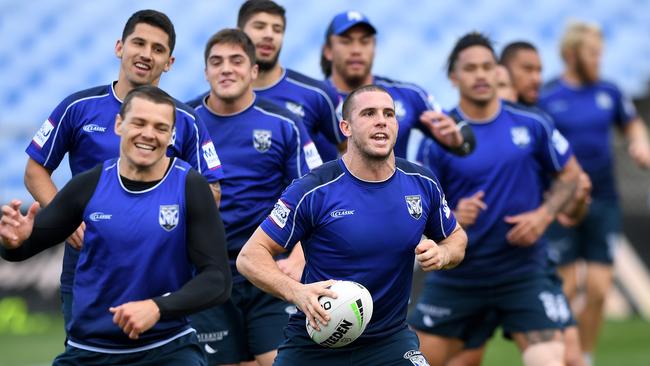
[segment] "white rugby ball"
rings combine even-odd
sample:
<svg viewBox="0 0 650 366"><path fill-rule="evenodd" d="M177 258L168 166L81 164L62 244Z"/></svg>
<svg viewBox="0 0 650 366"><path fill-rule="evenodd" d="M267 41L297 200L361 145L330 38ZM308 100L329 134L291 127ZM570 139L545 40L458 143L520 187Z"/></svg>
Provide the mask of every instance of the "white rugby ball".
<svg viewBox="0 0 650 366"><path fill-rule="evenodd" d="M330 316L330 320L326 326L320 325L320 331L312 328L307 319L306 324L307 332L313 341L325 347L334 348L339 348L351 343L361 335L370 321L373 313L373 301L370 293L365 287L358 283L351 281L337 281L329 288L339 296L335 299L325 296L319 297L319 302L324 309L327 310Z"/></svg>

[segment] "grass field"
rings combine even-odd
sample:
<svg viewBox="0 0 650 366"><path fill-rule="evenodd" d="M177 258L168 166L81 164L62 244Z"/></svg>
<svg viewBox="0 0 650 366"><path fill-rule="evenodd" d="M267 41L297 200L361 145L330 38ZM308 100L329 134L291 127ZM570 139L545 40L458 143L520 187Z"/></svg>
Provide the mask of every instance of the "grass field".
<svg viewBox="0 0 650 366"><path fill-rule="evenodd" d="M601 334L598 351L596 357L596 365L601 366L650 366L650 322L637 319L621 321L607 321ZM14 333L7 329L3 329L0 333L0 366L23 366L46 365L51 364L52 359L63 350L63 323L61 318L55 317L48 321L46 327L41 327L36 334L22 335ZM499 335L492 340L489 345L484 365L522 365L518 352L513 343L506 341Z"/></svg>

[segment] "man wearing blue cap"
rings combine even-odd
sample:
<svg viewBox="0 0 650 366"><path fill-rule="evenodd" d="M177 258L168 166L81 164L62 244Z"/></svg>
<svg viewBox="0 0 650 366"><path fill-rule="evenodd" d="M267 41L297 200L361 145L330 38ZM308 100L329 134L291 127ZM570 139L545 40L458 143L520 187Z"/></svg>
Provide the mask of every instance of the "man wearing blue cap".
<svg viewBox="0 0 650 366"><path fill-rule="evenodd" d="M361 86L371 84L379 85L387 89L394 100L400 130L395 147L396 156L406 158L407 147L411 129L416 128L429 137L433 137L442 145L458 155L465 155L473 150L474 141L470 126L464 123L457 124L449 117L443 113L431 95L419 86L371 74L376 42L376 29L365 15L357 11L347 11L338 14L333 18L326 32L321 61L321 68L327 79L327 82L333 86L343 98L351 91Z"/></svg>

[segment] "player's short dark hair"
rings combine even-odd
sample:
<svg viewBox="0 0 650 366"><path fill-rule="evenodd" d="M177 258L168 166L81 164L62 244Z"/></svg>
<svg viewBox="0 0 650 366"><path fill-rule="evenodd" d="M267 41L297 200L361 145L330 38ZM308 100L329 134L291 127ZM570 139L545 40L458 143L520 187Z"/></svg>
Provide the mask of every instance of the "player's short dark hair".
<svg viewBox="0 0 650 366"><path fill-rule="evenodd" d="M256 58L255 47L251 40L241 29L233 28L224 28L210 37L206 44L204 52L204 60L206 64L210 55L210 51L213 46L217 44L222 44L237 45L241 47L249 59L252 65L256 65Z"/></svg>
<svg viewBox="0 0 650 366"><path fill-rule="evenodd" d="M509 64L520 50L527 50L537 52L536 47L532 43L525 41L516 41L510 43L505 46L501 53L499 61L500 64L505 65Z"/></svg>
<svg viewBox="0 0 650 366"><path fill-rule="evenodd" d="M372 84L368 84L355 89L350 93L348 94L343 103L342 110L342 116L345 121L350 121L351 113L354 106L354 100L356 96L362 93L367 92L377 91L387 93L390 97L390 93L383 87L378 85Z"/></svg>
<svg viewBox="0 0 650 366"><path fill-rule="evenodd" d="M468 48L475 46L481 46L487 48L491 52L496 62L497 57L493 47L492 42L488 37L483 34L479 32L474 31L467 34L462 37L458 40L448 58L447 65L447 74L450 75L453 71L459 55L462 51Z"/></svg>
<svg viewBox="0 0 650 366"><path fill-rule="evenodd" d="M125 42L127 37L133 33L137 24L144 23L161 29L169 36L168 44L170 51L170 55L172 54L175 46L176 38L175 30L173 24L167 15L161 12L154 10L148 9L146 10L141 10L134 13L127 21L124 27L122 35L122 42Z"/></svg>
<svg viewBox="0 0 650 366"><path fill-rule="evenodd" d="M237 24L238 28L243 29L246 23L255 15L262 12L280 16L283 22L283 28L286 28L286 22L285 9L281 6L273 1L267 0L246 0L239 9Z"/></svg>
<svg viewBox="0 0 650 366"><path fill-rule="evenodd" d="M174 99L166 92L156 86L150 85L143 85L136 87L129 91L124 99L122 104L118 113L123 120L126 114L130 109L133 99L137 97L150 101L156 104L166 104L171 106L174 112L172 114L172 126L175 125L176 119L176 111L175 113L176 105Z"/></svg>

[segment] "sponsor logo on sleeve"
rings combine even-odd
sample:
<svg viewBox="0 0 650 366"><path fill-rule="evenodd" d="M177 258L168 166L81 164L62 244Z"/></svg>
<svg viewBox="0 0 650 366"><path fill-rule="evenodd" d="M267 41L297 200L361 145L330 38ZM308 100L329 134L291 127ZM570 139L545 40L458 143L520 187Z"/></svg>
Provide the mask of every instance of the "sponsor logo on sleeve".
<svg viewBox="0 0 650 366"><path fill-rule="evenodd" d="M212 141L210 141L202 145L202 153L208 167L208 169L213 169L221 165L221 163Z"/></svg>
<svg viewBox="0 0 650 366"><path fill-rule="evenodd" d="M275 224L281 228L284 228L288 220L289 215L291 211L287 206L282 200L278 200L273 209L269 217Z"/></svg>
<svg viewBox="0 0 650 366"><path fill-rule="evenodd" d="M310 142L303 146L306 162L310 170L311 170L323 164L322 160L314 143Z"/></svg>
<svg viewBox="0 0 650 366"><path fill-rule="evenodd" d="M552 143L554 147L559 154L564 155L567 151L569 147L569 144L565 137L556 129L553 131L552 138Z"/></svg>
<svg viewBox="0 0 650 366"><path fill-rule="evenodd" d="M407 112L403 102L400 100L395 100L394 102L395 110L395 114L398 119L402 119L406 116Z"/></svg>
<svg viewBox="0 0 650 366"><path fill-rule="evenodd" d="M54 128L54 126L48 118L41 126L33 138L33 142L41 149L49 139Z"/></svg>
<svg viewBox="0 0 650 366"><path fill-rule="evenodd" d="M449 207L445 197L443 195L442 204L443 212L446 218L449 219L451 214L451 211Z"/></svg>

